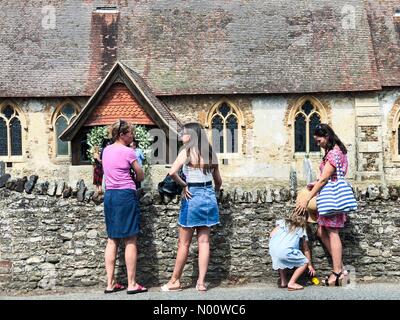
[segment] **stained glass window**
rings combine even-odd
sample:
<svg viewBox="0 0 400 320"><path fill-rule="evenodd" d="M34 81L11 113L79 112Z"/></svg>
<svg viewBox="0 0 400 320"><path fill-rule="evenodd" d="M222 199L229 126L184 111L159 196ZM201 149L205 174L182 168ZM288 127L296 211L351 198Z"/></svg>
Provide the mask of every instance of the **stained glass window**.
<svg viewBox="0 0 400 320"><path fill-rule="evenodd" d="M68 155L69 153L68 146L68 142L63 141L57 137L68 127L67 120L63 117L59 117L56 122L56 128L57 146L57 155Z"/></svg>
<svg viewBox="0 0 400 320"><path fill-rule="evenodd" d="M14 113L14 109L10 106L8 106L4 108L3 113L7 119L10 119Z"/></svg>
<svg viewBox="0 0 400 320"><path fill-rule="evenodd" d="M58 113L55 118L55 130L56 152L57 156L69 156L69 142L63 141L59 138L60 135L68 126L77 115L78 114L78 110L75 106L70 103L67 103L59 109ZM82 156L86 156L86 153L80 155ZM83 149L85 148L80 148Z"/></svg>
<svg viewBox="0 0 400 320"><path fill-rule="evenodd" d="M320 118L320 117L317 113L313 113L311 117L310 116L309 129L309 134L310 148L310 152L316 152L320 151L320 148L317 144L313 136L314 131L317 125L321 123Z"/></svg>
<svg viewBox="0 0 400 320"><path fill-rule="evenodd" d="M18 155L22 155L22 132L21 123L19 119L15 117L10 121L10 127L11 135L10 133L11 139L11 155L15 156Z"/></svg>
<svg viewBox="0 0 400 320"><path fill-rule="evenodd" d="M309 115L314 108L310 101L306 101L303 106L302 109L306 115Z"/></svg>
<svg viewBox="0 0 400 320"><path fill-rule="evenodd" d="M0 109L0 156L22 156L22 128L21 121L19 117L19 114L14 107L10 105L6 105L6 106Z"/></svg>
<svg viewBox="0 0 400 320"><path fill-rule="evenodd" d="M224 151L223 126L223 120L221 116L217 115L213 117L212 124L212 145L215 152L223 153Z"/></svg>
<svg viewBox="0 0 400 320"><path fill-rule="evenodd" d="M7 156L8 154L8 141L7 126L5 120L4 121L1 117L0 120L0 156Z"/></svg>
<svg viewBox="0 0 400 320"><path fill-rule="evenodd" d="M227 124L227 140L228 144L227 147L227 152L230 153L234 153L238 152L238 122L236 116L232 114L228 117L226 122Z"/></svg>
<svg viewBox="0 0 400 320"><path fill-rule="evenodd" d="M214 150L218 153L237 153L239 149L239 142L238 140L239 136L238 132L239 128L238 119L237 115L234 110L229 104L224 102L216 109L215 114L212 119L211 127L212 131L212 143Z"/></svg>
<svg viewBox="0 0 400 320"><path fill-rule="evenodd" d="M320 148L316 143L313 136L314 130L317 125L321 123L321 119L319 114L317 110L313 104L308 100L307 100L300 108L295 116L294 130L295 142L295 152L319 152Z"/></svg>
<svg viewBox="0 0 400 320"><path fill-rule="evenodd" d="M231 108L225 103L224 103L219 107L219 111L224 118L226 117L231 110Z"/></svg>
<svg viewBox="0 0 400 320"><path fill-rule="evenodd" d="M70 119L75 115L76 111L74 107L70 104L66 104L62 109L62 111L61 111L63 115L64 115L69 119Z"/></svg>
<svg viewBox="0 0 400 320"><path fill-rule="evenodd" d="M303 114L299 114L296 116L295 123L295 152L306 152L306 120Z"/></svg>
<svg viewBox="0 0 400 320"><path fill-rule="evenodd" d="M397 136L398 144L398 153L400 156L400 127L399 125L398 132L398 138Z"/></svg>

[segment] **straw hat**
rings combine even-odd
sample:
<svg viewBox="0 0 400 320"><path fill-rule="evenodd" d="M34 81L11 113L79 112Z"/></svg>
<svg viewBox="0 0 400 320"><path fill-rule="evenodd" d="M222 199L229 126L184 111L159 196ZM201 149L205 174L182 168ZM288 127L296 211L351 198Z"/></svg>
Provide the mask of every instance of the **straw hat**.
<svg viewBox="0 0 400 320"><path fill-rule="evenodd" d="M316 197L313 197L309 202L307 208L308 216L308 220L306 220L310 223L317 223L318 212L317 209ZM307 199L310 193L310 192L307 188L303 188L305 189L300 190L297 195L297 200L295 201L302 199Z"/></svg>

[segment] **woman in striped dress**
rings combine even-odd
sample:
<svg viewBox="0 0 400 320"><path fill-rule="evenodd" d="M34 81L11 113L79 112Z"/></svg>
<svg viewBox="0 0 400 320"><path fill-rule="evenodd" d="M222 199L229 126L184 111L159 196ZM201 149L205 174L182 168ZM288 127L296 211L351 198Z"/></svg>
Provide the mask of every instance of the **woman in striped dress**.
<svg viewBox="0 0 400 320"><path fill-rule="evenodd" d="M311 190L307 198L299 199L296 208L296 213L301 214L305 214L309 201L316 196L329 180L336 181L337 177L336 167L338 163L342 169L342 173L346 174L348 168L347 149L329 125L325 124L318 124L314 131L314 138L317 144L325 150L325 154L319 167L320 171L320 178L311 186ZM348 272L343 268L342 253L342 245L339 233L340 229L343 228L346 221L346 212L340 212L327 216L318 216L317 224L319 225L317 234L328 251L332 258L333 266L333 270L329 277L326 278L325 284L329 286L333 285L337 286L341 285L344 278Z"/></svg>

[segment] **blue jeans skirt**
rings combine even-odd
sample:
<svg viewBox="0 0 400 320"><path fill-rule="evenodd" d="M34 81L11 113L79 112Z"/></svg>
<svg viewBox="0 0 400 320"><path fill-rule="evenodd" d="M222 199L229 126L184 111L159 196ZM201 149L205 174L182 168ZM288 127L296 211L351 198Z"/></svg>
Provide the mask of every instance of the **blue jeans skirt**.
<svg viewBox="0 0 400 320"><path fill-rule="evenodd" d="M194 187L190 186L189 190L192 194L192 198L187 200L186 199L182 199L179 217L178 224L183 227L194 227L205 226L209 227L215 225L219 223L219 211L214 189L212 186L202 187Z"/></svg>
<svg viewBox="0 0 400 320"><path fill-rule="evenodd" d="M106 190L104 198L104 205L105 219L108 238L113 239L126 238L134 236L138 234L140 230L140 220L141 216L140 211L139 204L135 190L131 189L120 189L122 190L113 189L111 190Z"/></svg>

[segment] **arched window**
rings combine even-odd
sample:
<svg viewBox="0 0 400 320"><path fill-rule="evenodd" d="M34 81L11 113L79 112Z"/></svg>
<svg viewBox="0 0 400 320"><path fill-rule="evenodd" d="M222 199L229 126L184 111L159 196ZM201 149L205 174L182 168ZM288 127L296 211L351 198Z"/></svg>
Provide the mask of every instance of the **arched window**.
<svg viewBox="0 0 400 320"><path fill-rule="evenodd" d="M216 153L239 153L239 125L238 116L234 109L227 103L223 102L214 111L211 117L211 137L212 145Z"/></svg>
<svg viewBox="0 0 400 320"><path fill-rule="evenodd" d="M318 111L316 107L308 100L306 100L296 113L294 119L294 128L295 152L319 152L320 150L313 137L313 132L317 125L321 123L321 116Z"/></svg>
<svg viewBox="0 0 400 320"><path fill-rule="evenodd" d="M53 125L55 129L56 153L57 156L70 156L70 143L68 142L62 141L59 137L61 134L68 126L71 122L77 115L79 112L78 108L71 103L66 103L59 108L56 112L54 119L54 123Z"/></svg>
<svg viewBox="0 0 400 320"><path fill-rule="evenodd" d="M3 156L7 157L16 156L22 156L22 128L20 115L17 109L11 105L7 104L0 106L0 157Z"/></svg>
<svg viewBox="0 0 400 320"><path fill-rule="evenodd" d="M397 156L400 156L400 120L397 125Z"/></svg>

